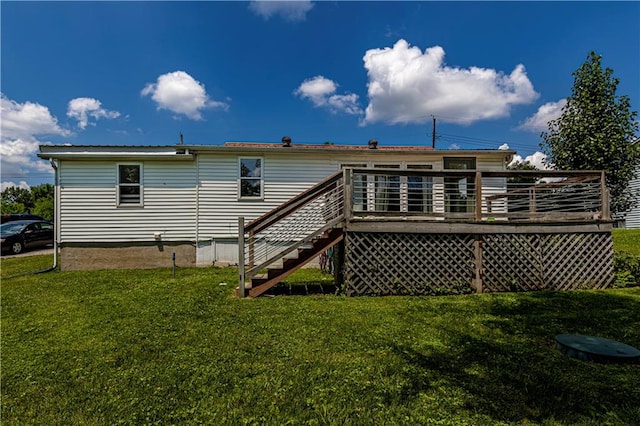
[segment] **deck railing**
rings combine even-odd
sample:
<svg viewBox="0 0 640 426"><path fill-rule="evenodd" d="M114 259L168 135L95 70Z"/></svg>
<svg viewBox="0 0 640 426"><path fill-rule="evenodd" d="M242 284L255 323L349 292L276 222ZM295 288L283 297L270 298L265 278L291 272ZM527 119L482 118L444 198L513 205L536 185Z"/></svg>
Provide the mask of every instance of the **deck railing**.
<svg viewBox="0 0 640 426"><path fill-rule="evenodd" d="M244 294L244 283L261 270L277 261L340 223L344 220L344 195L343 172L339 171L311 188L271 211L245 225L243 216L239 218L239 276L241 294Z"/></svg>
<svg viewBox="0 0 640 426"><path fill-rule="evenodd" d="M245 225L244 217L239 217L239 272L240 290L244 295L244 283L263 269L344 221L393 220L485 222L550 222L610 220L608 193L602 171L498 171L456 170L438 171L421 169L357 168L345 168L273 210Z"/></svg>
<svg viewBox="0 0 640 426"><path fill-rule="evenodd" d="M604 181L604 172L596 171L448 171L381 169L345 169L346 192L348 196L346 212L348 220L387 219L401 218L429 220L491 221L498 220L523 221L609 220L608 195Z"/></svg>

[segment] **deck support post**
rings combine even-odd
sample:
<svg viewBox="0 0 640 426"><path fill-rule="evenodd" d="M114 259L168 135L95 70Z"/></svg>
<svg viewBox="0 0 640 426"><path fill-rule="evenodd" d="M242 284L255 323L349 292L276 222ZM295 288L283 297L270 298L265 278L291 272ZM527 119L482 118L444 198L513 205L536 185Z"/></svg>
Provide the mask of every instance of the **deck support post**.
<svg viewBox="0 0 640 426"><path fill-rule="evenodd" d="M344 211L344 216L347 221L352 220L353 204L353 198L352 175L352 170L348 168L343 170L343 183L344 189L343 193L344 199L344 203L343 207Z"/></svg>
<svg viewBox="0 0 640 426"><path fill-rule="evenodd" d="M342 288L344 281L344 274L345 252L345 238L334 246L333 253L333 264L334 268L333 272L334 276L334 282L337 288Z"/></svg>
<svg viewBox="0 0 640 426"><path fill-rule="evenodd" d="M244 217L240 216L238 219L238 263L239 279L238 296L244 299L245 295L245 270L244 247Z"/></svg>
<svg viewBox="0 0 640 426"><path fill-rule="evenodd" d="M483 240L482 235L475 235L474 246L474 263L475 277L473 280L473 286L478 294L483 293L483 279L482 262Z"/></svg>
<svg viewBox="0 0 640 426"><path fill-rule="evenodd" d="M600 180L601 184L601 191L602 213L602 220L611 220L610 213L610 206L609 191L606 185L605 173L606 172L602 171Z"/></svg>

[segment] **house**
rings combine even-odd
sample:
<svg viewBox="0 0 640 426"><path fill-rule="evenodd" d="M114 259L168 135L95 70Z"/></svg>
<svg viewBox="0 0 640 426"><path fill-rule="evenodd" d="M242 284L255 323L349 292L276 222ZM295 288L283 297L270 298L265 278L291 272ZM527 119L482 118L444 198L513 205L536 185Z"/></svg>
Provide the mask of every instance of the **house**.
<svg viewBox="0 0 640 426"><path fill-rule="evenodd" d="M630 210L625 214L624 221L624 227L628 229L640 229L640 167L636 171L636 177L630 181L629 188L632 194L634 194L636 201L636 205Z"/></svg>
<svg viewBox="0 0 640 426"><path fill-rule="evenodd" d="M173 260L180 266L237 264L239 260L238 233L239 216L248 222L263 215L345 167L406 171L416 174L426 171L465 170L504 171L515 151L505 150L436 150L423 146L385 146L373 141L361 146L293 144L289 138L283 138L282 144L231 142L220 145L124 146L42 145L38 157L50 161L55 170L56 210L55 225L60 267L65 270L113 268L145 268L170 266ZM466 198L474 182L463 176L443 177L395 176L377 177L374 183L366 178L353 195L353 211L383 210L398 214L425 214L446 210L463 214L468 208ZM488 189L506 189L506 178L499 177L486 179ZM499 212L500 208L495 202L493 212ZM450 189L445 201L445 186Z"/></svg>
<svg viewBox="0 0 640 426"><path fill-rule="evenodd" d="M258 296L333 246L336 280L348 295L437 294L442 291L469 291L558 290L574 288L606 288L613 283L611 220L604 171L510 171L505 169L514 152L501 150L436 150L426 147L379 146L374 139L365 146L317 145L294 145L286 136L280 144L256 143L228 143L219 146L185 145L147 147L117 146L40 146L39 157L49 160L55 170L57 259L62 269L135 268L229 264L238 264L240 295Z"/></svg>

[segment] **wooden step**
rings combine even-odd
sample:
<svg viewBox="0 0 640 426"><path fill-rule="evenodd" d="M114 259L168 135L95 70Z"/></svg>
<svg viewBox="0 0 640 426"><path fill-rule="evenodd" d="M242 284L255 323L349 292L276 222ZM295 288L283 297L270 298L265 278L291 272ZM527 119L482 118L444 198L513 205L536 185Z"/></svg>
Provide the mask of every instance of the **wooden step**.
<svg viewBox="0 0 640 426"><path fill-rule="evenodd" d="M249 296L254 297L258 296L284 279L296 270L303 266L317 256L323 251L331 247L343 239L343 234L341 229L332 229L326 233L327 237L321 238L314 240L310 247L298 249L298 258L284 259L282 268L269 268L265 278L264 276L256 276L252 278L252 287L249 292Z"/></svg>

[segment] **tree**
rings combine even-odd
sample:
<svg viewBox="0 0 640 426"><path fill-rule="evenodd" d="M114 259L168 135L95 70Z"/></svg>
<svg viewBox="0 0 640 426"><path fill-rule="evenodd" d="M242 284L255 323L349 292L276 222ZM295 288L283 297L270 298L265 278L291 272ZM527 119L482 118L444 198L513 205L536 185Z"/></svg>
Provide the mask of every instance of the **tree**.
<svg viewBox="0 0 640 426"><path fill-rule="evenodd" d="M26 210L24 204L16 202L5 202L4 200L2 201L1 210L2 214L17 214L24 213Z"/></svg>
<svg viewBox="0 0 640 426"><path fill-rule="evenodd" d="M34 186L28 189L20 187L8 187L3 190L1 194L1 208L2 214L29 213L41 216L49 220L53 220L54 212L54 185L46 183Z"/></svg>
<svg viewBox="0 0 640 426"><path fill-rule="evenodd" d="M548 161L554 168L570 170L606 170L606 183L611 195L611 213L621 213L630 209L634 203L634 196L629 189L629 182L635 175L636 170L640 165L640 145L634 143L639 124L634 120L638 112L632 111L629 97L616 95L619 79L613 77L613 70L609 68L603 70L601 63L602 56L591 52L584 63L573 73L574 81L572 92L562 110L562 116L548 123L548 131L541 134L543 141L541 145L548 157Z"/></svg>
<svg viewBox="0 0 640 426"><path fill-rule="evenodd" d="M54 197L45 197L37 199L34 207L31 213L40 216L49 221L53 221L54 217Z"/></svg>
<svg viewBox="0 0 640 426"><path fill-rule="evenodd" d="M1 194L2 208L4 214L6 208L11 204L17 205L21 205L25 211L19 212L20 213L24 213L29 211L33 206L33 202L30 190L22 187L11 186L4 189Z"/></svg>
<svg viewBox="0 0 640 426"><path fill-rule="evenodd" d="M40 185L32 186L30 189L31 194L34 204L41 198L54 198L54 186L49 183L45 183Z"/></svg>

